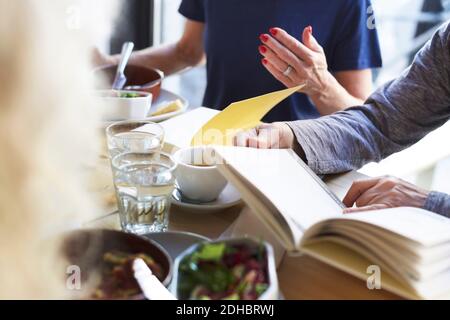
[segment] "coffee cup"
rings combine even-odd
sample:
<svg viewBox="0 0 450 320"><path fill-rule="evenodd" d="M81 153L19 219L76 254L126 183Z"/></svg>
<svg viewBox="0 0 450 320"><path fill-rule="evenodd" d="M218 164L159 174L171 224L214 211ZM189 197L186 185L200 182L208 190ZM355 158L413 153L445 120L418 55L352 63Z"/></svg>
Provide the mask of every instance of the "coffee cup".
<svg viewBox="0 0 450 320"><path fill-rule="evenodd" d="M216 200L225 188L227 184L227 180L222 176L217 167L217 159L214 150L209 147L191 147L178 150L173 157L177 164L177 168L175 174L180 191L184 197L190 200L201 202L210 202Z"/></svg>

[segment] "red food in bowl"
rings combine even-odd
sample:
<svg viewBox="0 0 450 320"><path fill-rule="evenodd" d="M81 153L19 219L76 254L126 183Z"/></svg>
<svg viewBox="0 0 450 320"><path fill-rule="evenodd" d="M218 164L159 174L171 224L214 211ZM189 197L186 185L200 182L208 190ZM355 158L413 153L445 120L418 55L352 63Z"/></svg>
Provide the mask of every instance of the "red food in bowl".
<svg viewBox="0 0 450 320"><path fill-rule="evenodd" d="M153 101L156 101L160 94L162 82L164 78L164 73L157 69L134 65L128 65L125 70L125 75L127 79L125 86L125 88L129 86L135 87L136 85L139 89L133 87L133 91L141 91L148 92L153 94ZM100 66L94 70L94 76L104 77L107 81L109 87L103 87L97 89L110 89L114 81L117 69L117 65Z"/></svg>

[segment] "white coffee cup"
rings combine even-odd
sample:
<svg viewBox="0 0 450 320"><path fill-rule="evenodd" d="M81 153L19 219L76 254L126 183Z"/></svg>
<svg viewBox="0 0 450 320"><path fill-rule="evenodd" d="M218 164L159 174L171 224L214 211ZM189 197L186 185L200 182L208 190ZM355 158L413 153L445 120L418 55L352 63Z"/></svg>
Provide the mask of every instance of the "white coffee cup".
<svg viewBox="0 0 450 320"><path fill-rule="evenodd" d="M221 193L225 188L227 184L227 180L223 177L216 166L217 162L213 148L207 147L192 147L182 149L176 152L173 157L178 166L175 172L178 185L183 196L191 200L202 202L211 202L218 198Z"/></svg>

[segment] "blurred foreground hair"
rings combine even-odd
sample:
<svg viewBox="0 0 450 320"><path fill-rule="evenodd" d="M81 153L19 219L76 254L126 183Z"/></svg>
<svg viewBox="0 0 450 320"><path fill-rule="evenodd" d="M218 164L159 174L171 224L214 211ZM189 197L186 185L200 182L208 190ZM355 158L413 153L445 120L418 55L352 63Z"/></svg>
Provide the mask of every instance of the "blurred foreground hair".
<svg viewBox="0 0 450 320"><path fill-rule="evenodd" d="M0 0L0 255L0 299L14 299L67 298L71 294L65 287L66 265L57 252L58 242L48 241L65 229L81 225L95 213L97 207L87 191L83 167L95 159L98 145L96 139L98 116L89 99L92 82L89 64L89 39L85 31L93 27L89 22L93 11L89 10L89 16L83 16L86 1L46 0ZM115 1L103 1L113 14Z"/></svg>

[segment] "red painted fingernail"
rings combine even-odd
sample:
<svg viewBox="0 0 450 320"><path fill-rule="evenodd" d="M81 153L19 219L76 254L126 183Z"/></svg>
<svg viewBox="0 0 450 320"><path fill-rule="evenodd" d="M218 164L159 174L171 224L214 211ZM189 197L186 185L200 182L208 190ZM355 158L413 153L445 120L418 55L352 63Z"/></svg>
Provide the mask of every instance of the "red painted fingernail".
<svg viewBox="0 0 450 320"><path fill-rule="evenodd" d="M269 30L272 35L275 36L277 35L278 31L276 28L272 28Z"/></svg>
<svg viewBox="0 0 450 320"><path fill-rule="evenodd" d="M264 34L260 35L260 40L263 42L267 42L269 39L268 35Z"/></svg>
<svg viewBox="0 0 450 320"><path fill-rule="evenodd" d="M261 45L260 47L259 45L259 51L264 54L265 53L267 52L267 48L265 46Z"/></svg>
<svg viewBox="0 0 450 320"><path fill-rule="evenodd" d="M265 66L266 64L267 66L268 60L264 58L263 60L262 58L262 62Z"/></svg>

